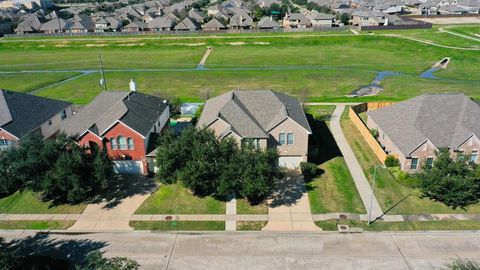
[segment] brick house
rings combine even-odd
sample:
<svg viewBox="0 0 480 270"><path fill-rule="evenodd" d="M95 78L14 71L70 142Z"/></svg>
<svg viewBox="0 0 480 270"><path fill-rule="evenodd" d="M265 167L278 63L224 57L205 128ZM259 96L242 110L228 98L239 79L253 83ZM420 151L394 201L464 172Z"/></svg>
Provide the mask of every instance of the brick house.
<svg viewBox="0 0 480 270"><path fill-rule="evenodd" d="M80 145L89 147L95 144L102 148L106 147L108 154L114 162L116 173L148 173L146 154L152 151L154 147L159 134L168 126L170 115L168 104L166 100L134 91L104 91L91 102L80 110L62 129L66 134L75 136Z"/></svg>
<svg viewBox="0 0 480 270"><path fill-rule="evenodd" d="M425 166L432 166L433 162L436 157L436 151L441 148L449 148L453 156L462 153L469 156L471 162L479 164L478 154L480 150L480 126L479 122L480 116L480 106L469 98L462 94L439 94L435 95L424 95L373 111L367 112L368 117L367 124L369 128L378 130L378 140L388 154L396 155L400 161L402 171L414 172Z"/></svg>
<svg viewBox="0 0 480 270"><path fill-rule="evenodd" d="M13 145L27 135L33 133L40 133L45 139L55 135L59 130L64 121L72 115L71 103L27 94L0 89L0 150Z"/></svg>
<svg viewBox="0 0 480 270"><path fill-rule="evenodd" d="M231 91L206 101L201 115L196 127L212 129L217 136L221 138L232 137L241 145L248 143L259 149L276 148L279 154L279 165L291 168L298 167L300 162L307 161L308 153L308 138L312 132L302 108L297 99L284 94L269 90L243 91Z"/></svg>

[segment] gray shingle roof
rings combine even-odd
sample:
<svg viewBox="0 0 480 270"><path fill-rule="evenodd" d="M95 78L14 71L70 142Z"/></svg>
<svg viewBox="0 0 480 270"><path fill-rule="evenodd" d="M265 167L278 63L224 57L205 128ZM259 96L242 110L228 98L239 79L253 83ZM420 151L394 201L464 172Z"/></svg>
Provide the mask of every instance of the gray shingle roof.
<svg viewBox="0 0 480 270"><path fill-rule="evenodd" d="M200 29L200 27L197 21L188 17L186 17L186 18L176 25L174 29L177 30L188 30L192 31Z"/></svg>
<svg viewBox="0 0 480 270"><path fill-rule="evenodd" d="M18 138L22 138L63 110L71 105L71 103L42 97L10 91L0 89L0 127Z"/></svg>
<svg viewBox="0 0 480 270"><path fill-rule="evenodd" d="M213 19L203 25L202 26L203 29L222 29L227 28L224 25L215 18L213 18Z"/></svg>
<svg viewBox="0 0 480 270"><path fill-rule="evenodd" d="M436 95L424 95L374 111L368 112L368 116L372 118L406 157L421 144L428 140L438 148L447 147L454 149L456 148L473 134L480 137L480 127L478 119L480 119L480 106L464 95L462 94L440 94Z"/></svg>
<svg viewBox="0 0 480 270"><path fill-rule="evenodd" d="M144 136L148 135L149 130L152 128L155 122L168 106L163 99L137 92L119 91L104 91L99 95L90 103L84 107L65 124L62 129L66 134L74 136L80 136L87 131L91 131L97 135L101 135L111 127L116 121L120 121Z"/></svg>
<svg viewBox="0 0 480 270"><path fill-rule="evenodd" d="M219 118L230 124L232 131L245 138L269 138L268 132L282 121L288 117L303 127L310 133L311 130L300 103L294 98L287 95L269 90L243 91L238 90L231 91L206 101L201 117L198 122L197 127L207 126L212 123L215 119Z"/></svg>
<svg viewBox="0 0 480 270"><path fill-rule="evenodd" d="M263 17L258 23L258 27L261 28L279 28L280 26L276 20L275 20L271 17Z"/></svg>

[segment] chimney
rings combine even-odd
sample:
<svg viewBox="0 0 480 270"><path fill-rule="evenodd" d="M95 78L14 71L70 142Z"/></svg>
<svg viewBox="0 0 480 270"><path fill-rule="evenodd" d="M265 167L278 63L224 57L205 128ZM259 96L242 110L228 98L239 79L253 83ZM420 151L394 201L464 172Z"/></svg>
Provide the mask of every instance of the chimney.
<svg viewBox="0 0 480 270"><path fill-rule="evenodd" d="M134 80L132 79L131 78L129 85L130 91L136 91L136 84Z"/></svg>

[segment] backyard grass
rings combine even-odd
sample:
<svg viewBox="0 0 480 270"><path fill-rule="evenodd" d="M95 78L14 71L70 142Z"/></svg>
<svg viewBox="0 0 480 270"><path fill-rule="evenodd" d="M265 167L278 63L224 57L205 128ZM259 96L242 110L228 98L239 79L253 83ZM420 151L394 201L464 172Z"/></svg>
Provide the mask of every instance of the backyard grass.
<svg viewBox="0 0 480 270"><path fill-rule="evenodd" d="M268 208L266 202L263 202L257 205L251 205L247 200L243 199L238 199L236 200L237 206L237 214L250 214L267 215L268 213Z"/></svg>
<svg viewBox="0 0 480 270"><path fill-rule="evenodd" d="M76 222L72 220L66 221L39 221L31 220L27 221L21 220L23 221L0 221L0 229L10 230L15 229L39 230L64 230L72 226Z"/></svg>
<svg viewBox="0 0 480 270"><path fill-rule="evenodd" d="M451 209L442 203L419 197L421 191L401 183L386 169L378 168L377 173L375 191L375 195L382 209L386 211L393 207L387 214L433 214L456 213L480 213L480 204L475 205L470 207L466 210L458 209ZM370 148L348 117L347 109L342 117L342 128L346 138L359 162L371 185L372 181L374 166L381 163Z"/></svg>
<svg viewBox="0 0 480 270"><path fill-rule="evenodd" d="M337 157L324 163L320 167L324 172L318 177L307 183L307 187L312 214L320 214L333 212L364 213L366 212L357 190L343 157Z"/></svg>
<svg viewBox="0 0 480 270"><path fill-rule="evenodd" d="M221 201L209 196L203 197L199 197L194 195L186 188L181 185L181 183L166 185L162 184L158 190L154 193L136 210L135 214L225 214L225 202Z"/></svg>
<svg viewBox="0 0 480 270"><path fill-rule="evenodd" d="M433 230L480 230L480 222L472 220L468 221L415 221L389 222L378 222L368 225L367 222L347 220L341 220L339 224L362 228L366 231L410 231ZM325 231L337 231L337 220L329 220L325 221L317 221L314 223Z"/></svg>
<svg viewBox="0 0 480 270"><path fill-rule="evenodd" d="M39 200L40 194L31 191L24 190L23 192L19 191L9 196L0 199L0 213L5 214L79 214L83 212L86 206L85 204L69 205L53 205L51 201L46 202Z"/></svg>
<svg viewBox="0 0 480 270"><path fill-rule="evenodd" d="M266 226L268 222L266 221L237 221L237 230L240 231L259 231L264 227Z"/></svg>
<svg viewBox="0 0 480 270"><path fill-rule="evenodd" d="M77 75L81 73L67 72L69 73L6 73L0 74L0 89L4 89L9 90L25 93L35 90L42 87L56 83Z"/></svg>
<svg viewBox="0 0 480 270"><path fill-rule="evenodd" d="M177 230L198 231L221 230L225 230L225 223L222 221L130 221L129 225L136 230Z"/></svg>
<svg viewBox="0 0 480 270"><path fill-rule="evenodd" d="M315 120L319 121L323 121L327 123L329 122L332 114L335 109L335 106L327 106L309 105L304 107L304 110L306 114L311 114Z"/></svg>

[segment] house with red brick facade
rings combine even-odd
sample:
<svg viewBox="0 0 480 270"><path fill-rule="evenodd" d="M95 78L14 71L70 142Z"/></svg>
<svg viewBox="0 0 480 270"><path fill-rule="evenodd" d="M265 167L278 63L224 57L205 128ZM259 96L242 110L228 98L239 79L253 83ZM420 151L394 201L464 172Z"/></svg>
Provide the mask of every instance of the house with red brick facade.
<svg viewBox="0 0 480 270"><path fill-rule="evenodd" d="M72 114L71 103L17 92L0 89L0 150L9 147L13 145L24 137L32 133L36 133L41 134L45 139L55 135L59 130L61 126Z"/></svg>
<svg viewBox="0 0 480 270"><path fill-rule="evenodd" d="M81 109L63 126L62 131L71 136L75 136L80 145L90 147L96 145L102 148L105 147L110 157L114 161L116 173L148 173L148 166L146 155L154 149L158 136L168 126L170 115L168 102L161 98L133 91L104 91L90 103Z"/></svg>
<svg viewBox="0 0 480 270"><path fill-rule="evenodd" d="M450 149L452 156L462 154L469 156L471 162L479 164L480 138L480 105L463 94L437 94L435 95L423 95L376 110L367 112L368 117L367 124L368 128L378 130L378 141L387 153L398 157L403 171L410 172L416 172L424 166L432 166L436 157L436 153L441 147Z"/></svg>

